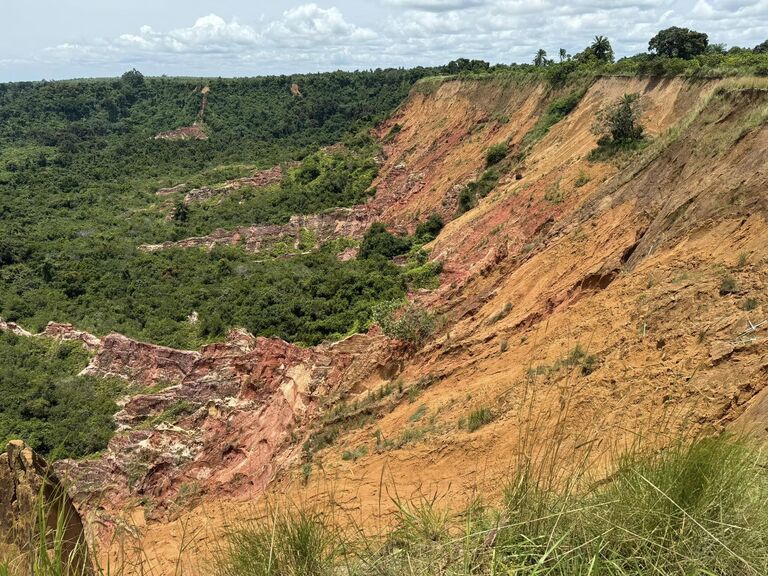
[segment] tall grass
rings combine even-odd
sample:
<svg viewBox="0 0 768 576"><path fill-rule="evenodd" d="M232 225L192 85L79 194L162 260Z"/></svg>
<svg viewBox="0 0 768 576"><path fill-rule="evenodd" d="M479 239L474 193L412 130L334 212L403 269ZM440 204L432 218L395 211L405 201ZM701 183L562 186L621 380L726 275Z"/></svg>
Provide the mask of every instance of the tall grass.
<svg viewBox="0 0 768 576"><path fill-rule="evenodd" d="M752 576L768 574L768 479L759 454L741 441L723 436L703 438L653 453L634 452L621 457L617 470L606 480L579 490L574 482L555 490L550 478L542 477L534 466L521 466L509 480L501 503L491 507L475 502L461 513L453 513L434 498L422 498L413 503L395 502L394 525L382 534L366 535L360 528L343 529L329 514L289 508L234 533L213 571L224 576L411 575L415 576L524 575L551 576L597 575L620 576L686 576L695 575Z"/></svg>

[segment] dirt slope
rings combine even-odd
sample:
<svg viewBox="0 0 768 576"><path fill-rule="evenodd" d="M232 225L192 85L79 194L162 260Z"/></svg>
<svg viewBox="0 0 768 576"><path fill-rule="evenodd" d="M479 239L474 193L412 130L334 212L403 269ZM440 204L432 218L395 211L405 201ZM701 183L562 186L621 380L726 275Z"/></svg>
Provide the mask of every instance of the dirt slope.
<svg viewBox="0 0 768 576"><path fill-rule="evenodd" d="M201 412L185 425L208 432L193 460L143 482L162 497L179 494L180 483L197 482L202 492L199 506L179 516L145 524L144 509L136 516L148 554L171 572L185 525L202 526L189 546L204 556L224 525L252 514L252 498L266 486L270 495L322 500L330 495L364 524L375 525L392 507L390 497L395 491L403 498L437 493L456 506L478 493L495 498L511 468L526 460L564 471L586 458L594 480L606 474L618 450L639 440L657 446L678 435L729 427L765 434L768 374L767 311L768 239L768 81L746 80L689 83L681 79L603 78L592 84L574 111L550 130L479 205L449 224L432 245L432 257L446 264L440 289L417 297L443 316L442 327L420 351L395 358L379 336L360 337L353 351L327 349L299 351L266 342L238 352L234 343L199 352L181 378L180 390L210 389L217 379L236 382L233 416ZM400 126L387 141L375 199L365 208L395 227L410 229L434 211L453 216L459 188L482 172L487 147L507 139L515 151L554 95L543 86L498 79L455 81L419 88L381 130L382 138ZM654 141L643 151L618 163L589 163L585 156L596 144L590 128L598 107L628 92L641 92L645 101L644 125ZM338 438L314 452L308 479L300 444L325 428L336 424ZM295 366L332 369L339 357L355 368L330 379L292 376ZM278 425L278 434L263 432L269 458L242 459L259 440L247 422ZM239 490L231 481L243 461L259 468L258 489ZM136 353L101 356L110 372L146 373L132 366ZM299 380L323 384L318 393L301 392L301 411L285 392ZM492 420L472 433L465 428L471 411L485 408ZM174 431L153 429L141 437L151 445L162 444ZM250 372L252 366L270 366L264 396L256 394L265 384ZM216 442L234 449L214 458ZM578 187L575 181L582 173L589 181ZM260 417L279 409L277 420Z"/></svg>

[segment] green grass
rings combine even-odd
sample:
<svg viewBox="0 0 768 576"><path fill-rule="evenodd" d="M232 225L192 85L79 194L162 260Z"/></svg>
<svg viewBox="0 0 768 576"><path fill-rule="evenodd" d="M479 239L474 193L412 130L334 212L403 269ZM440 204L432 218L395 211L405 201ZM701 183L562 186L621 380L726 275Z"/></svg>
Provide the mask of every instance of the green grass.
<svg viewBox="0 0 768 576"><path fill-rule="evenodd" d="M605 481L577 491L575 485L566 485L556 492L542 488L549 480L537 476L531 468L523 468L509 478L502 502L494 507L475 502L459 513L444 506L436 497L405 502L396 497L392 528L372 536L355 527L342 530L331 512L285 509L232 534L215 573L225 576L254 576L266 574L346 575L513 575L562 576L587 575L619 576L762 575L768 570L768 482L759 455L742 442L725 437L700 439L659 452L630 454L621 459L617 471Z"/></svg>
<svg viewBox="0 0 768 576"><path fill-rule="evenodd" d="M551 127L567 116L578 104L586 92L586 89L579 89L567 95L556 99L551 102L544 113L538 120L532 129L523 136L522 144L524 148L529 148L539 140L545 136Z"/></svg>
<svg viewBox="0 0 768 576"><path fill-rule="evenodd" d="M466 419L466 428L469 433L473 432L489 423L493 420L493 414L490 408L486 407L482 407L472 411Z"/></svg>
<svg viewBox="0 0 768 576"><path fill-rule="evenodd" d="M609 576L760 576L768 573L768 481L763 454L740 439L722 435L679 442L663 450L643 451L633 450L618 458L615 470L599 482L592 482L589 466L561 481L553 480L553 470L527 460L508 476L502 498L494 506L475 499L463 509L447 505L441 498L421 496L408 501L392 496L393 513L379 530L364 530L338 505L269 505L265 515L230 527L225 539L214 550L208 573L220 576L366 576L370 575L467 576L517 575L556 576L592 575ZM69 557L64 551L61 521L39 513L30 536L35 543L25 563L34 567L34 573L44 576L78 575L84 572L68 570ZM9 558L0 561L0 576L21 576L23 572L11 567ZM124 566L96 567L97 576L122 575ZM53 546L39 545L41 533L50 533Z"/></svg>

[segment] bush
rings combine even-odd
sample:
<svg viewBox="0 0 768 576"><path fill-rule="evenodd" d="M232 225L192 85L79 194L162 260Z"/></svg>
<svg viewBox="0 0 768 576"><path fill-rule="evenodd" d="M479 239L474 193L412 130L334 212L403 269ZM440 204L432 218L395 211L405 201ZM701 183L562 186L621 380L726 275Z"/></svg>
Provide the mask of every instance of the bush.
<svg viewBox="0 0 768 576"><path fill-rule="evenodd" d="M470 433L489 423L493 420L493 415L490 409L486 407L482 407L472 411L466 419L466 429Z"/></svg>
<svg viewBox="0 0 768 576"><path fill-rule="evenodd" d="M458 214L462 214L475 206L478 200L487 196L497 184L500 178L500 173L493 169L488 169L484 171L479 180L468 183L461 191L458 198Z"/></svg>
<svg viewBox="0 0 768 576"><path fill-rule="evenodd" d="M385 225L377 222L371 225L364 236L360 246L359 258L371 258L375 256L381 256L385 258L390 259L408 252L412 244L410 238L396 236L392 234L387 230Z"/></svg>
<svg viewBox="0 0 768 576"><path fill-rule="evenodd" d="M506 157L508 151L508 147L506 143L499 143L492 146L487 150L485 158L486 160L486 166L489 167L498 163Z"/></svg>
<svg viewBox="0 0 768 576"><path fill-rule="evenodd" d="M600 136L598 147L589 154L589 160L599 160L608 158L621 151L636 150L644 144L644 129L639 123L642 107L641 97L638 93L624 95L616 101L601 108L598 112L592 128L593 133Z"/></svg>
<svg viewBox="0 0 768 576"><path fill-rule="evenodd" d="M373 314L374 320L381 328L385 335L391 338L403 341L414 346L420 346L433 332L435 325L435 318L430 312L410 302L404 304L395 301L378 305L375 309Z"/></svg>
<svg viewBox="0 0 768 576"><path fill-rule="evenodd" d="M726 275L722 280L719 288L719 292L720 296L724 296L729 294L733 294L738 292L738 285L736 279L730 275Z"/></svg>
<svg viewBox="0 0 768 576"><path fill-rule="evenodd" d="M640 140L643 136L643 127L638 123L641 112L641 101L639 92L624 95L616 101L600 109L592 128L593 133L602 136L608 136L613 143L618 144Z"/></svg>
<svg viewBox="0 0 768 576"><path fill-rule="evenodd" d="M420 223L417 227L415 233L415 238L419 243L424 244L430 242L436 238L442 229L444 225L443 221L440 215L435 213L432 213L425 222Z"/></svg>

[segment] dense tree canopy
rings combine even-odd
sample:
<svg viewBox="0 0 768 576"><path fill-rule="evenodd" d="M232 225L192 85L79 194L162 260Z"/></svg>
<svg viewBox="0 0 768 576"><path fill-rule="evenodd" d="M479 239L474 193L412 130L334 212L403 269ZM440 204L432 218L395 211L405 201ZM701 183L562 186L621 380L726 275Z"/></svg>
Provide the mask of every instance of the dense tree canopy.
<svg viewBox="0 0 768 576"><path fill-rule="evenodd" d="M694 31L687 28L682 28L674 26L660 31L649 41L649 51L653 52L659 55L674 58L690 59L706 51L708 44L708 38L707 34Z"/></svg>
<svg viewBox="0 0 768 576"><path fill-rule="evenodd" d="M200 250L148 254L136 250L140 244L162 242L244 224L286 222L291 214L313 212L364 201L377 168L372 158L379 151L366 132L404 99L414 81L435 70L415 69L238 79L189 79L147 78L133 69L118 79L0 84L0 316L39 331L49 320L67 321L99 334L115 330L149 341L187 347L218 336L229 326L238 325L260 333L309 344L364 328L377 298L397 298L405 292L405 281L398 268L337 261L331 252L287 260L279 256L257 257L238 249L210 254ZM214 184L281 161L304 158L299 168L289 169L282 183L264 190L242 189L226 201L187 206L172 197L168 205L154 194L157 189L185 182L189 187ZM190 124L197 118L203 85L210 88L205 119L208 141L165 141L152 138L159 132ZM202 325L192 328L185 318L196 310ZM327 151L319 149L341 141L346 145ZM292 95L291 83L299 84L301 96Z"/></svg>
<svg viewBox="0 0 768 576"><path fill-rule="evenodd" d="M124 383L116 380L76 376L87 365L87 355L80 345L73 343L55 343L47 340L20 337L8 332L0 332L0 445L11 439L22 438L41 454L52 458L81 457L104 449L114 429L113 414L119 409L114 400L123 389Z"/></svg>

